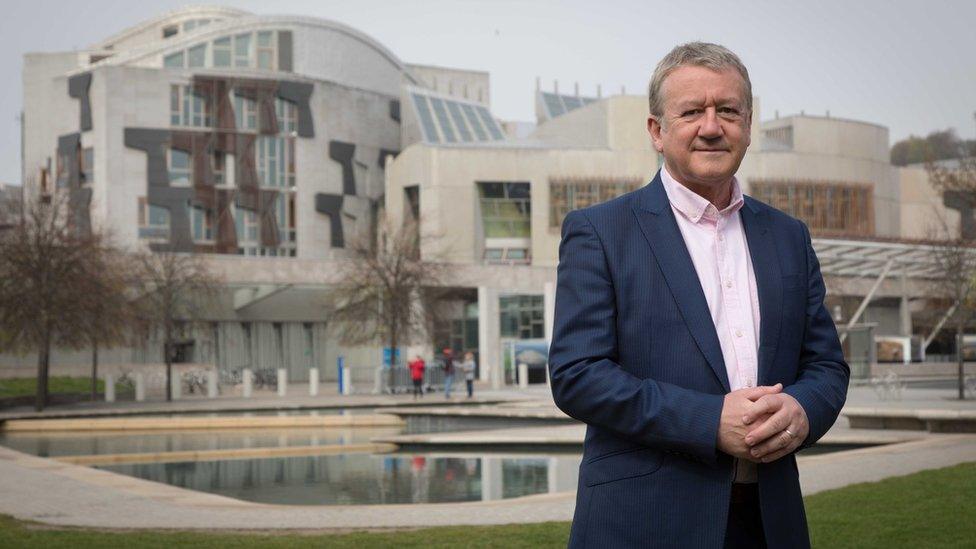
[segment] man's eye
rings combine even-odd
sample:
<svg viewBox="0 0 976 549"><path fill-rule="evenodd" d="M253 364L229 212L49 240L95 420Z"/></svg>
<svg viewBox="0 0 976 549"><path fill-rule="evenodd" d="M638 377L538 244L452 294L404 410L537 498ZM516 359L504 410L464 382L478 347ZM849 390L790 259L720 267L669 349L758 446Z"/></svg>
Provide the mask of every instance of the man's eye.
<svg viewBox="0 0 976 549"><path fill-rule="evenodd" d="M683 117L692 116L696 115L701 113L701 109L691 109L683 112L682 115Z"/></svg>

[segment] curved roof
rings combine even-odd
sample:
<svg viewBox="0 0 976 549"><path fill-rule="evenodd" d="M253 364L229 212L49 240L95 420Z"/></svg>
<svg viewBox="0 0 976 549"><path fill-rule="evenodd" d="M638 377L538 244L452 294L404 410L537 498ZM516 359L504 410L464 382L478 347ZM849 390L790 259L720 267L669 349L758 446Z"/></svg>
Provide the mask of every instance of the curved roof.
<svg viewBox="0 0 976 549"><path fill-rule="evenodd" d="M240 9L216 6L189 6L167 12L121 31L97 43L91 45L90 49L100 50L154 28L172 22L177 22L193 17L205 18L222 17L230 18L251 15L251 13Z"/></svg>
<svg viewBox="0 0 976 549"><path fill-rule="evenodd" d="M336 21L306 16L269 16L240 15L214 23L165 39L161 39L106 58L92 66L121 65L144 59L148 57L175 52L198 43L220 37L250 27L260 27L266 25L297 25L330 30L347 36L364 44L378 53L407 75L412 82L416 82L407 65L390 50L373 38L358 30ZM177 12L171 12L169 17L185 16L188 12L184 10ZM73 72L83 72L89 70L88 66ZM204 12L191 12L195 14Z"/></svg>

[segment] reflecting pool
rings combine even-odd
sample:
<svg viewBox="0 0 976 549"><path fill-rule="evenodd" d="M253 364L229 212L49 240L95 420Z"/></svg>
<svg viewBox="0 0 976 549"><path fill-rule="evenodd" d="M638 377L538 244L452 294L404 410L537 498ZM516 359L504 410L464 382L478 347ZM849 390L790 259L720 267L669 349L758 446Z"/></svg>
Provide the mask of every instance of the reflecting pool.
<svg viewBox="0 0 976 549"><path fill-rule="evenodd" d="M437 503L504 499L535 494L575 490L580 456L521 456L459 455L454 457L393 454L381 455L359 454L173 463L156 463L98 466L97 468L190 489L259 503L310 505Z"/></svg>

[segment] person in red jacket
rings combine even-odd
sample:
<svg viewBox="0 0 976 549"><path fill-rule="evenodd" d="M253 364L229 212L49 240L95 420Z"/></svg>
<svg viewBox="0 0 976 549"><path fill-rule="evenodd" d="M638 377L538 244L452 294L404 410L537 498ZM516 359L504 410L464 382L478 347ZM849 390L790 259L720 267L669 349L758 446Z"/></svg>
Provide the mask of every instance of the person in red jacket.
<svg viewBox="0 0 976 549"><path fill-rule="evenodd" d="M422 398L423 392L422 386L425 367L425 363L419 355L407 364L411 372L411 376L413 384L413 389L414 401L418 398Z"/></svg>

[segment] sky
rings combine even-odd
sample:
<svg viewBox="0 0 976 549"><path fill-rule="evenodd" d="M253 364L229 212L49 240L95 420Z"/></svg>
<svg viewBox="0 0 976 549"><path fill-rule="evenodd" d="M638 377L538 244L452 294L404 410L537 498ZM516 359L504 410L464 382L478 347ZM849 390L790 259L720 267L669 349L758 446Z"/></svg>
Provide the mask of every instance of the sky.
<svg viewBox="0 0 976 549"><path fill-rule="evenodd" d="M763 120L801 112L862 120L889 127L891 141L953 127L962 138L974 138L976 102L976 1L837 1L758 1L554 0L413 0L409 2L388 0L252 1L207 1L208 5L228 5L259 14L295 14L332 19L349 25L380 41L404 62L480 70L490 72L492 112L502 120L534 120L533 94L538 76L548 91L558 79L560 92L572 91L578 81L581 95L595 95L598 83L605 93L644 94L649 76L658 60L677 44L699 39L723 44L737 53L748 68ZM0 35L0 77L9 84L0 88L0 182L20 183L20 114L22 103L21 61L25 52L78 50L130 26L188 3L184 1L131 2L123 1L6 0Z"/></svg>

